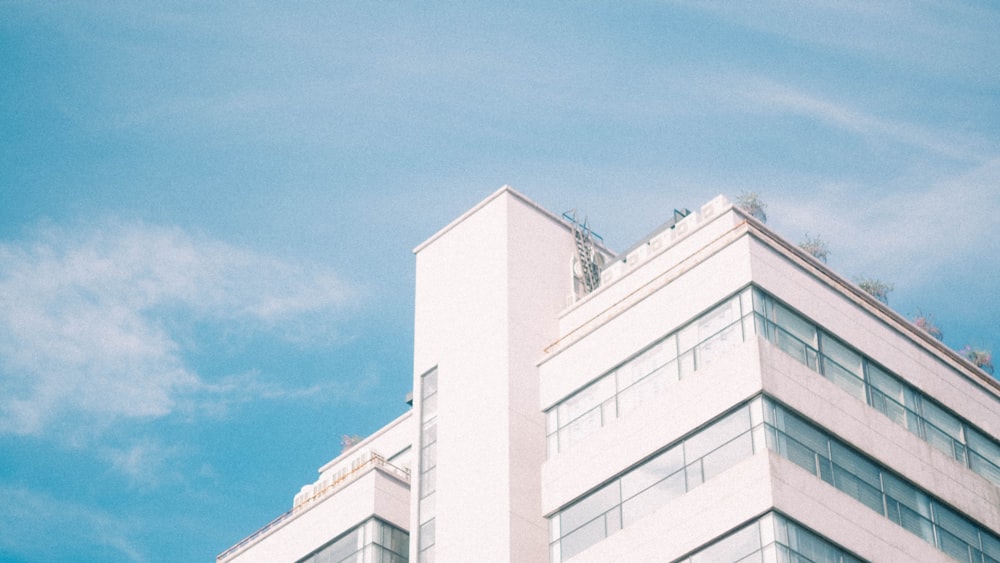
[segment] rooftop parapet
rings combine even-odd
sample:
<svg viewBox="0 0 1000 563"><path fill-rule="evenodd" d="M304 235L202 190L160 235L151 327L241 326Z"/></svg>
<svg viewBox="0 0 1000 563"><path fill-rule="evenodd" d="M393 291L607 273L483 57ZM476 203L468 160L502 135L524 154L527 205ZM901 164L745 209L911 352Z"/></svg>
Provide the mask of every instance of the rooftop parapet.
<svg viewBox="0 0 1000 563"><path fill-rule="evenodd" d="M334 478L321 480L312 485L307 485L295 498L293 509L284 513L217 556L216 563L223 563L246 547L274 532L322 501L327 499L357 480L373 471L378 470L399 480L408 485L410 481L410 469L395 466L379 454L369 451L358 457L350 470L336 474Z"/></svg>

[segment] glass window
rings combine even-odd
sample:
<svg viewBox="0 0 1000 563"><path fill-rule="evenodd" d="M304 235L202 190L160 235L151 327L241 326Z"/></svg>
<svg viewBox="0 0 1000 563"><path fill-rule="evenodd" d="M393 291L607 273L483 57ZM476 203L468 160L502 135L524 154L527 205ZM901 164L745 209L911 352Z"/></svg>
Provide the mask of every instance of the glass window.
<svg viewBox="0 0 1000 563"><path fill-rule="evenodd" d="M1000 561L1000 539L992 537L987 534L981 534L982 544L982 551L991 557L995 560Z"/></svg>
<svg viewBox="0 0 1000 563"><path fill-rule="evenodd" d="M973 546L978 547L979 545L978 533L975 526L966 518L945 507L938 503L934 503L934 521L941 527L947 530L966 543Z"/></svg>
<svg viewBox="0 0 1000 563"><path fill-rule="evenodd" d="M558 408L552 408L546 412L546 429L548 434L552 434L556 432L559 428L558 419Z"/></svg>
<svg viewBox="0 0 1000 563"><path fill-rule="evenodd" d="M828 440L824 434L812 425L801 418L785 411L783 417L780 417L781 423L777 426L783 430L796 441L812 451L825 456L829 456L828 449Z"/></svg>
<svg viewBox="0 0 1000 563"><path fill-rule="evenodd" d="M909 508L921 516L927 518L931 518L930 505L930 501L927 496L908 483L890 474L886 473L882 476L884 490L887 495L896 501Z"/></svg>
<svg viewBox="0 0 1000 563"><path fill-rule="evenodd" d="M435 443L437 438L436 425L436 421L423 426L421 439L424 450L429 446Z"/></svg>
<svg viewBox="0 0 1000 563"><path fill-rule="evenodd" d="M831 442L832 461L869 485L876 488L881 488L881 470L874 464L853 451L836 442Z"/></svg>
<svg viewBox="0 0 1000 563"><path fill-rule="evenodd" d="M851 350L835 339L824 334L822 340L823 364L823 374L840 387L861 400L866 402L866 396L864 387L862 359L860 355Z"/></svg>
<svg viewBox="0 0 1000 563"><path fill-rule="evenodd" d="M837 363L843 368L859 378L862 378L862 360L861 356L834 338L824 334L823 338L822 347L823 355Z"/></svg>
<svg viewBox="0 0 1000 563"><path fill-rule="evenodd" d="M618 384L620 389L640 380L659 369L676 358L676 338L672 336L654 345L619 369L618 374Z"/></svg>
<svg viewBox="0 0 1000 563"><path fill-rule="evenodd" d="M710 451L724 444L733 438L750 429L749 408L743 406L704 429L684 442L685 459L690 462L700 458Z"/></svg>
<svg viewBox="0 0 1000 563"><path fill-rule="evenodd" d="M600 408L594 408L584 415L564 426L559 432L559 442L560 448L565 448L584 439L602 426L602 420Z"/></svg>
<svg viewBox="0 0 1000 563"><path fill-rule="evenodd" d="M609 376L605 376L586 387L575 395L561 403L558 407L558 415L560 423L563 426L598 406L605 400L615 395L615 386L613 374Z"/></svg>
<svg viewBox="0 0 1000 563"><path fill-rule="evenodd" d="M748 431L708 454L702 460L704 480L710 479L741 461L753 455L753 443L751 435Z"/></svg>
<svg viewBox="0 0 1000 563"><path fill-rule="evenodd" d="M841 563L843 551L819 536L808 530L797 525L786 525L787 531L787 546L798 555L804 556L806 561L817 563ZM803 561L795 557L794 561Z"/></svg>
<svg viewBox="0 0 1000 563"><path fill-rule="evenodd" d="M628 526L672 500L686 492L685 474L684 470L679 470L665 478L664 478L625 501L622 506L623 525Z"/></svg>
<svg viewBox="0 0 1000 563"><path fill-rule="evenodd" d="M872 387L872 406L901 426L909 428L912 423L908 408L913 409L912 393L897 379L869 362L868 367L868 380Z"/></svg>
<svg viewBox="0 0 1000 563"><path fill-rule="evenodd" d="M619 416L623 416L635 409L656 402L666 394L669 384L677 380L677 366L676 361L672 361L658 369L641 380L622 389L618 396L618 402Z"/></svg>
<svg viewBox="0 0 1000 563"><path fill-rule="evenodd" d="M896 403L902 405L906 405L905 390L903 383L874 364L868 363L868 379L871 385L880 391Z"/></svg>
<svg viewBox="0 0 1000 563"><path fill-rule="evenodd" d="M802 317L779 304L774 303L774 320L781 328L800 342L813 348L817 348L817 330L815 326L808 322Z"/></svg>
<svg viewBox="0 0 1000 563"><path fill-rule="evenodd" d="M435 519L432 519L420 525L419 530L419 538L418 549L423 551L435 544Z"/></svg>
<svg viewBox="0 0 1000 563"><path fill-rule="evenodd" d="M920 537L929 543L934 543L934 535L933 526L931 520L909 507L893 498L886 496L887 515L890 519L909 531Z"/></svg>
<svg viewBox="0 0 1000 563"><path fill-rule="evenodd" d="M860 377L842 367L828 358L824 357L824 368L823 373L828 379L842 389L861 401L866 401L866 396L864 382Z"/></svg>
<svg viewBox="0 0 1000 563"><path fill-rule="evenodd" d="M837 488L899 524L919 537L948 553L963 560L980 560L978 550L987 553L995 547L1000 547L1000 538L979 527L971 520L940 504L925 492L904 481L823 432L826 437L834 461L832 481ZM772 401L765 401L765 419L786 423L797 418L783 407ZM780 440L770 438L769 447L776 443L780 445ZM787 457L786 452L778 452Z"/></svg>
<svg viewBox="0 0 1000 563"><path fill-rule="evenodd" d="M970 561L970 557L969 544L953 534L945 530L938 528L938 547L944 552L961 561Z"/></svg>
<svg viewBox="0 0 1000 563"><path fill-rule="evenodd" d="M683 451L681 446L675 446L651 459L623 476L621 480L622 497L627 499L631 497L668 476L680 470L684 466Z"/></svg>
<svg viewBox="0 0 1000 563"><path fill-rule="evenodd" d="M301 559L298 563L341 563L349 561L372 560L371 554L382 554L377 561L385 561L402 563L406 561L408 548L408 533L375 519L371 519L354 528L342 536L336 539L305 558ZM378 546L379 542L393 550L395 554Z"/></svg>
<svg viewBox="0 0 1000 563"><path fill-rule="evenodd" d="M564 561L603 539L606 537L606 526L603 518L598 518L568 534L563 537L560 542L562 560Z"/></svg>
<svg viewBox="0 0 1000 563"><path fill-rule="evenodd" d="M426 421L437 414L437 401L438 395L436 393L423 399L421 410L421 420Z"/></svg>
<svg viewBox="0 0 1000 563"><path fill-rule="evenodd" d="M979 474L1000 486L1000 446L986 438L977 431L969 428L966 434L968 442L970 467Z"/></svg>
<svg viewBox="0 0 1000 563"><path fill-rule="evenodd" d="M422 398L426 398L437 393L437 369L434 369L423 376L421 388Z"/></svg>
<svg viewBox="0 0 1000 563"><path fill-rule="evenodd" d="M734 324L725 328L699 345L696 349L696 361L698 369L705 367L734 347L738 344L742 342L742 334L740 324Z"/></svg>
<svg viewBox="0 0 1000 563"><path fill-rule="evenodd" d="M975 446L969 442L977 440L965 435L972 430L963 420L938 406L897 376L886 371L833 337L816 328L811 322L777 303L762 291L754 288L752 293L755 311L779 326L771 326L758 318L757 330L782 350L815 369L848 393L865 402L911 432L993 482L1000 485L1000 443L982 435ZM803 341L813 340L815 334L823 350L821 371L813 349ZM783 442L772 435L778 445Z"/></svg>
<svg viewBox="0 0 1000 563"><path fill-rule="evenodd" d="M695 363L695 350L692 349L681 355L678 359L678 378L683 379L694 373L696 368Z"/></svg>
<svg viewBox="0 0 1000 563"><path fill-rule="evenodd" d="M436 468L432 468L427 471L422 473L420 479L420 494L421 498L425 497L430 494L436 491Z"/></svg>
<svg viewBox="0 0 1000 563"><path fill-rule="evenodd" d="M740 316L739 296L734 296L715 308L707 312L678 332L678 348L682 351L689 350L702 341L712 336L725 327L739 320Z"/></svg>
<svg viewBox="0 0 1000 563"><path fill-rule="evenodd" d="M560 529L564 535L596 518L621 502L619 484L616 480L591 494L576 504L560 512Z"/></svg>
<svg viewBox="0 0 1000 563"><path fill-rule="evenodd" d="M724 561L737 561L761 549L759 524L755 522L693 555L690 559L691 563L712 563Z"/></svg>
<svg viewBox="0 0 1000 563"><path fill-rule="evenodd" d="M422 473L436 466L436 447L426 447L423 451L423 455L421 455L420 466Z"/></svg>
<svg viewBox="0 0 1000 563"><path fill-rule="evenodd" d="M753 295L753 289L748 287L748 288L741 292L738 297L740 301L741 314L745 316L749 314L754 310L752 293Z"/></svg>
<svg viewBox="0 0 1000 563"><path fill-rule="evenodd" d="M949 437L959 441L963 441L962 424L957 418L940 408L930 401L924 400L922 404L923 415L926 420L935 427Z"/></svg>

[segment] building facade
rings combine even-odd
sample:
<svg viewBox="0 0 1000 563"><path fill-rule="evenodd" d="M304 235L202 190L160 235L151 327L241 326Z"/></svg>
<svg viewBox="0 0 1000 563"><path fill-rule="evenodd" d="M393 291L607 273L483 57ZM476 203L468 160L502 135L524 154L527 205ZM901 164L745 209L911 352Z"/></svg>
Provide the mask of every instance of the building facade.
<svg viewBox="0 0 1000 563"><path fill-rule="evenodd" d="M220 556L218 561L399 561L439 562L776 561L1000 561L1000 384L912 324L720 197L691 212L678 212L660 229L620 256L609 253L584 225L552 214L506 186L416 248L416 278L413 410L329 465L340 470L377 450L396 452L400 470L372 468L372 485L363 488L311 486L297 497L328 508L288 516Z"/></svg>

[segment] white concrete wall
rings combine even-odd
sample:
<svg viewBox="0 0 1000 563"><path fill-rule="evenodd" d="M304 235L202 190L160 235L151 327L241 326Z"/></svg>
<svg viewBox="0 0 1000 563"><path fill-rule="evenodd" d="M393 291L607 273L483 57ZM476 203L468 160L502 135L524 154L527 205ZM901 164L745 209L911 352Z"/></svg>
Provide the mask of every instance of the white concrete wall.
<svg viewBox="0 0 1000 563"><path fill-rule="evenodd" d="M411 447L417 426L410 410L345 451L319 469L319 478L314 485L321 486L343 472L351 470L354 463L360 459L369 459L369 454L376 454L387 459ZM409 456L404 456L393 463L403 469L410 467Z"/></svg>
<svg viewBox="0 0 1000 563"><path fill-rule="evenodd" d="M988 529L1000 530L1000 488L835 385L766 342L762 342L761 359L765 393L791 408L924 490L976 520Z"/></svg>
<svg viewBox="0 0 1000 563"><path fill-rule="evenodd" d="M598 289L562 312L560 318L560 343L556 348L568 344L565 340L572 337L580 328L627 308L633 303L684 273L694 264L701 262L730 239L736 226L741 222L738 215L730 210L720 213L703 214L697 213L688 216L675 227L653 238L650 244L644 245L633 251L625 259L606 269L602 276L602 284ZM662 244L652 244L661 239Z"/></svg>
<svg viewBox="0 0 1000 563"><path fill-rule="evenodd" d="M842 293L796 266L787 258L760 240L754 239L751 247L753 280L764 289L814 321L825 329L991 435L1000 436L1000 393L970 377L948 366L940 357L898 330L868 309L845 297Z"/></svg>
<svg viewBox="0 0 1000 563"><path fill-rule="evenodd" d="M670 501L657 510L630 526L626 527L568 560L573 563L642 562L671 561L696 549L768 511L772 505L767 452L748 458L689 492Z"/></svg>
<svg viewBox="0 0 1000 563"><path fill-rule="evenodd" d="M749 237L743 235L734 237L730 243L705 255L700 262L692 263L672 277L662 278L658 284L643 286L644 292L633 291L630 298L587 310L595 316L588 318L577 317L582 327L563 327L559 342L541 362L541 386L540 408L547 409L658 339L670 333L747 285L751 281L750 256L748 251ZM630 278L623 278L620 283L626 283Z"/></svg>
<svg viewBox="0 0 1000 563"><path fill-rule="evenodd" d="M561 221L505 187L416 249L417 259L414 359L414 388L419 391L419 376L436 366L438 370L436 537L435 550L438 561L484 560L530 562L547 560L546 525L540 510L539 472L545 449L543 414L538 410L537 363L543 347L556 336L556 314L572 289L569 266L574 248L572 234ZM415 561L417 541L412 541L411 554ZM419 487L414 483L414 505Z"/></svg>
<svg viewBox="0 0 1000 563"><path fill-rule="evenodd" d="M403 530L408 529L409 515L409 488L407 484L376 469L372 468L337 492L294 513L291 518L245 546L242 551L228 559L226 563L268 563L296 561L338 536L375 515Z"/></svg>
<svg viewBox="0 0 1000 563"><path fill-rule="evenodd" d="M733 349L725 356L687 378L673 384L661 403L646 405L611 423L547 461L542 470L543 512L548 516L585 493L660 449L680 439L696 428L706 424L733 407L760 393L761 381L757 342L753 340Z"/></svg>
<svg viewBox="0 0 1000 563"><path fill-rule="evenodd" d="M559 337L541 362L541 408L548 408L741 287L750 280L990 434L1000 429L1000 410L994 389L950 364L947 357L908 334L895 316L843 292L842 281L790 252L775 248L725 213L715 224L708 222L682 242L645 261L633 271L563 312ZM689 379L676 383L661 403L612 422L543 465L543 511L548 515L645 457L762 389L923 489L975 519L987 529L1000 529L1000 489L760 338L747 343ZM764 452L753 457L571 559L574 563L615 560L667 560L687 553L773 506L860 556L875 561L947 561L947 555L777 455Z"/></svg>
<svg viewBox="0 0 1000 563"><path fill-rule="evenodd" d="M873 562L901 562L942 563L955 561L946 554L885 517L880 515L776 453L771 451L765 453L770 463L770 487L773 495L772 504L779 511L845 549Z"/></svg>

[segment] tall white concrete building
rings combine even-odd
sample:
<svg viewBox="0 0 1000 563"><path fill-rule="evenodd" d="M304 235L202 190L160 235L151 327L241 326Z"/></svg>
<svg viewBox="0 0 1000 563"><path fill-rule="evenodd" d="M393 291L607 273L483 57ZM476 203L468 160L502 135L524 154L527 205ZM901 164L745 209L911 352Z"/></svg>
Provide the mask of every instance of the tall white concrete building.
<svg viewBox="0 0 1000 563"><path fill-rule="evenodd" d="M718 196L692 213L665 212L666 225L628 251L614 256L583 225L553 214L505 186L416 248L414 409L320 469L320 479L297 494L293 510L218 557L220 563L258 561L570 562L647 561L1000 561L1000 384L939 342Z"/></svg>

